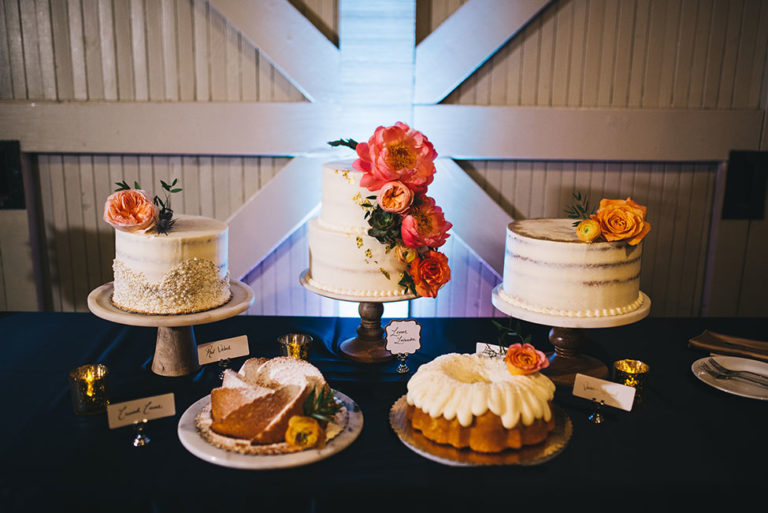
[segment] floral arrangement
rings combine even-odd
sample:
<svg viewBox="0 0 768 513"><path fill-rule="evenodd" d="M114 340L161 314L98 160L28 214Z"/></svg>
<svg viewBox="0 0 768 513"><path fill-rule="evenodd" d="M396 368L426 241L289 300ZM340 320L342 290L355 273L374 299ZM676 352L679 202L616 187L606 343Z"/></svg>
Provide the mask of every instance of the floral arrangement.
<svg viewBox="0 0 768 513"><path fill-rule="evenodd" d="M446 221L442 210L431 197L426 195L428 187L434 180L436 151L426 136L400 121L389 127L379 126L367 142L357 142L351 138L328 142L333 146L347 146L355 150L358 157L353 164L353 168L363 173L360 185L375 193L361 202L369 227L368 234L387 246L388 250L394 250L398 259L407 266L399 282L407 291L420 296L436 297L438 290L451 279L447 256L436 250L445 243L452 224Z"/></svg>
<svg viewBox="0 0 768 513"><path fill-rule="evenodd" d="M153 199L139 186L138 182L134 182L133 190L125 181L115 183L119 187L106 199L103 219L116 229L123 231L132 231L147 230L153 227L160 233L167 234L174 224L173 211L171 207L170 194L181 192L181 188L175 187L178 179L174 179L171 185L161 180L162 187L166 192L164 200L155 195Z"/></svg>
<svg viewBox="0 0 768 513"><path fill-rule="evenodd" d="M579 220L574 223L578 238L585 242L592 242L597 240L614 241L627 240L629 245L637 245L649 232L652 226L645 219L647 207L638 204L629 197L625 200L617 199L601 199L598 208L590 213L588 199L577 193L572 194L576 202L565 210L568 216Z"/></svg>

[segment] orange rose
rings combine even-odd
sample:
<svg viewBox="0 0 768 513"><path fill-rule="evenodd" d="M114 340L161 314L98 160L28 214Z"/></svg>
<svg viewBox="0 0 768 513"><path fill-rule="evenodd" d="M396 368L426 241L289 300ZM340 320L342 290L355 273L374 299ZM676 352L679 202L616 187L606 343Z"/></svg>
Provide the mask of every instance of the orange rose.
<svg viewBox="0 0 768 513"><path fill-rule="evenodd" d="M504 360L510 373L514 375L520 375L531 374L549 366L549 361L544 353L534 348L531 344L526 344L517 343L509 346L506 354Z"/></svg>
<svg viewBox="0 0 768 513"><path fill-rule="evenodd" d="M629 197L625 200L616 200L602 199L596 212L591 218L599 223L604 238L608 241L628 240L629 245L637 245L647 234L651 228L650 224L645 221L646 207L636 203Z"/></svg>
<svg viewBox="0 0 768 513"><path fill-rule="evenodd" d="M597 221L590 219L585 219L580 222L576 228L578 238L585 242L592 242L601 235L601 230L600 225Z"/></svg>
<svg viewBox="0 0 768 513"><path fill-rule="evenodd" d="M156 213L156 207L145 191L128 189L116 192L109 196L106 200L103 217L105 221L117 229L124 231L134 231L146 229L154 224Z"/></svg>
<svg viewBox="0 0 768 513"><path fill-rule="evenodd" d="M444 254L430 250L425 253L422 257L414 259L410 264L408 271L413 281L417 294L423 297L436 297L438 291L443 285L449 281L451 277L450 269L448 265L448 259Z"/></svg>

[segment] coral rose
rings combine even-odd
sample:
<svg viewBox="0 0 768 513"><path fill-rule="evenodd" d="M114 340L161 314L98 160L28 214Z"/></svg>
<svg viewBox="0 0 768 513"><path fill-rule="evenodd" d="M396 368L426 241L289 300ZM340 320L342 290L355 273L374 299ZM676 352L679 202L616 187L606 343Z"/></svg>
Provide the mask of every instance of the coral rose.
<svg viewBox="0 0 768 513"><path fill-rule="evenodd" d="M134 231L147 229L154 224L157 210L155 205L145 191L128 189L117 191L108 197L105 203L103 219L118 230L127 231Z"/></svg>
<svg viewBox="0 0 768 513"><path fill-rule="evenodd" d="M604 238L608 241L628 240L629 245L636 245L647 235L651 228L650 224L644 220L647 208L636 203L629 197L625 200L619 200L601 199L598 210L591 218L599 223Z"/></svg>
<svg viewBox="0 0 768 513"><path fill-rule="evenodd" d="M438 290L450 280L451 274L448 264L448 259L444 254L430 250L419 258L415 258L410 264L408 271L413 281L416 292L419 296L426 297L436 297Z"/></svg>
<svg viewBox="0 0 768 513"><path fill-rule="evenodd" d="M585 219L580 222L576 228L577 235L579 239L585 242L592 242L602 234L600 225L597 221L590 219Z"/></svg>
<svg viewBox="0 0 768 513"><path fill-rule="evenodd" d="M523 343L525 344L517 343L509 346L506 353L504 360L510 373L514 375L520 375L531 374L549 366L549 361L544 353L535 349L531 344Z"/></svg>
<svg viewBox="0 0 768 513"><path fill-rule="evenodd" d="M446 221L441 208L436 205L434 199L427 196L421 196L416 200L402 220L401 227L401 234L404 244L409 247L416 248L424 246L435 248L442 246L448 237L447 231L452 227L451 223Z"/></svg>
<svg viewBox="0 0 768 513"><path fill-rule="evenodd" d="M379 191L377 198L378 203L383 210L393 213L402 214L406 212L413 202L414 194L409 188L399 181L393 181L385 184Z"/></svg>
<svg viewBox="0 0 768 513"><path fill-rule="evenodd" d="M388 182L397 180L401 182L415 193L425 193L435 174L434 159L438 156L433 146L423 134L410 128L406 123L399 122L389 127L378 126L367 142L358 143L355 149L359 158L354 161L353 167L364 173L359 184L373 191L379 190Z"/></svg>

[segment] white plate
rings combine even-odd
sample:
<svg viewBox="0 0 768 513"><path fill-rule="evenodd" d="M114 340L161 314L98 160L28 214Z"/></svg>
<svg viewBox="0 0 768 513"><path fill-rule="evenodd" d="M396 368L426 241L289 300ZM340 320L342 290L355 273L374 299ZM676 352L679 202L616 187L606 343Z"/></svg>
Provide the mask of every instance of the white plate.
<svg viewBox="0 0 768 513"><path fill-rule="evenodd" d="M363 413L354 401L344 394L336 391L336 397L343 402L349 413L347 425L343 432L334 438L322 449L310 449L293 453L273 455L253 455L236 453L215 447L201 437L195 425L195 419L199 412L210 404L210 395L205 396L190 406L180 418L177 431L182 445L192 454L208 462L225 467L243 469L270 469L294 467L309 464L329 457L341 451L350 445L357 437L362 430L363 422Z"/></svg>
<svg viewBox="0 0 768 513"><path fill-rule="evenodd" d="M709 359L709 357L698 359L693 363L691 367L693 374L703 382L713 387L728 393L744 397L762 400L768 400L768 387L753 384L741 379L717 379L708 373L703 368L703 363ZM744 358L728 356L713 356L714 359L725 367L734 370L743 370L758 373L768 377L768 363L761 362L756 360Z"/></svg>

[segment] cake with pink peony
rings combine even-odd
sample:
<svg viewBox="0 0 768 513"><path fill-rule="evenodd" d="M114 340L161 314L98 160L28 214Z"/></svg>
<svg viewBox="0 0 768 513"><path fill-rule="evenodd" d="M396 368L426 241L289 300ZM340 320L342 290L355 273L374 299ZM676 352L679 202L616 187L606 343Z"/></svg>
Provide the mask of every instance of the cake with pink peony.
<svg viewBox="0 0 768 513"><path fill-rule="evenodd" d="M378 127L368 141L359 143L352 140L332 141L333 146L345 145L355 149L358 159L329 162L322 166L320 214L308 222L309 269L306 279L310 285L333 294L363 298L394 298L414 295L435 298L439 289L451 279L447 257L437 249L446 242L451 224L445 218L442 210L427 193L428 186L433 181L437 154L427 137L402 122L389 127Z"/></svg>
<svg viewBox="0 0 768 513"><path fill-rule="evenodd" d="M188 314L212 309L227 303L231 296L228 266L228 225L217 220L198 216L174 215L170 207L170 194L181 191L173 181L171 185L161 182L167 193L165 199L150 196L136 185L133 189L123 182L117 184L121 187L106 200L103 219L115 228L115 258L113 262L113 288L112 303L119 308L131 312L149 314Z"/></svg>

